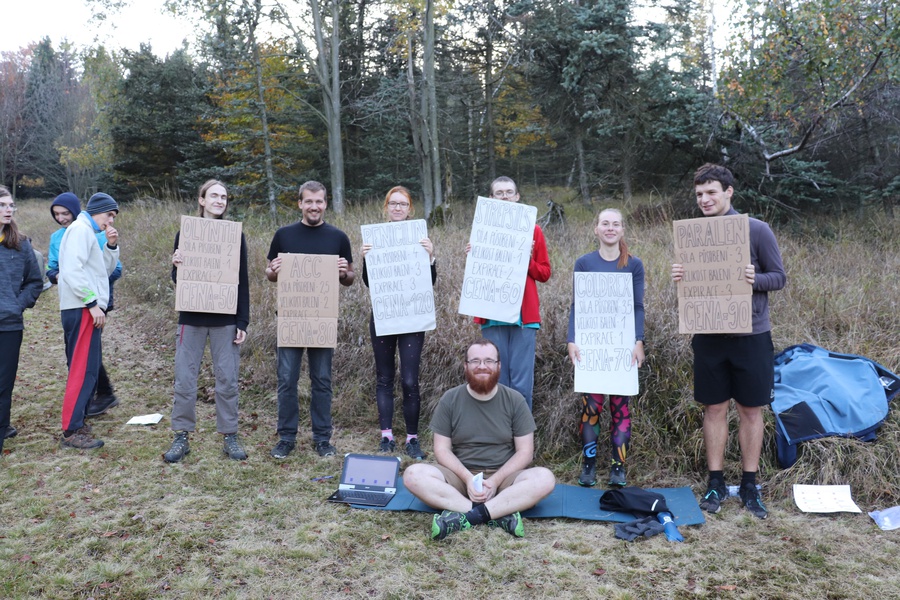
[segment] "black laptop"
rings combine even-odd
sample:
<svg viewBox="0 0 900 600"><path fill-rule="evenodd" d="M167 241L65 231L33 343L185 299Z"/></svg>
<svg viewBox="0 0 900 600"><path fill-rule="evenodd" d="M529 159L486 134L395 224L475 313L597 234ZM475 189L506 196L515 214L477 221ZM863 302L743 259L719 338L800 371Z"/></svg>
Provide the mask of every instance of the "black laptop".
<svg viewBox="0 0 900 600"><path fill-rule="evenodd" d="M381 456L358 454L350 454L345 455L339 488L326 500L333 502L370 506L385 507L396 494L399 472L400 458L393 456Z"/></svg>

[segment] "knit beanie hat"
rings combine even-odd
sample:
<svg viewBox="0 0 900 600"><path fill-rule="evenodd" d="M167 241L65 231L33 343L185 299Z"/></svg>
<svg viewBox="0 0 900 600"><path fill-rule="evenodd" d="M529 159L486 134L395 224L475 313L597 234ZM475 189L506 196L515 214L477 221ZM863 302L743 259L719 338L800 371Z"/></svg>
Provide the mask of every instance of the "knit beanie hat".
<svg viewBox="0 0 900 600"><path fill-rule="evenodd" d="M89 215L94 215L112 211L119 212L119 207L116 201L109 195L105 193L95 193L89 200L87 204L86 210Z"/></svg>
<svg viewBox="0 0 900 600"><path fill-rule="evenodd" d="M53 206L60 206L70 211L73 219L77 217L81 210L80 202L77 196L71 192L64 192L55 198L50 208L52 215L53 213Z"/></svg>

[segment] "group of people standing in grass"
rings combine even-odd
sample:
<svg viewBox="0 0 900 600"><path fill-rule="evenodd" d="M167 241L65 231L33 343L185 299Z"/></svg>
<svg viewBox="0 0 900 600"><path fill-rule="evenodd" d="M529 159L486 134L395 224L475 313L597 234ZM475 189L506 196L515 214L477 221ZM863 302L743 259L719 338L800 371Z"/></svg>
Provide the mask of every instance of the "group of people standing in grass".
<svg viewBox="0 0 900 600"><path fill-rule="evenodd" d="M753 331L749 334L698 334L693 337L695 399L704 405L704 431L710 481L700 505L716 513L728 494L724 479L724 451L728 435L727 415L732 398L737 404L743 476L739 488L743 505L761 519L767 515L755 481L762 444L762 407L771 402L774 384L767 293L784 287L786 280L778 246L769 226L750 218L751 259L743 275L753 289ZM63 446L87 449L101 446L84 418L107 410L118 402L103 370L99 335L111 304L112 283L122 267L118 262L118 232L112 226L119 207L107 194L95 194L82 213L75 195L61 194L50 209L62 227L56 254L51 243L50 278L59 278L61 311L70 371L63 403ZM246 242L242 234L236 312L232 314L180 312L178 321L171 446L162 456L168 462L180 462L189 452L189 434L195 430L198 371L208 339L214 370L217 431L224 436L223 454L238 461L248 457L238 438L238 376L241 344L246 340L249 321L249 291ZM476 318L485 341L496 350L497 360L477 358L473 373L496 370L496 382L531 413L536 340L541 321L537 284L550 280L551 266L543 231L536 224L519 320L509 323ZM3 358L0 373L0 431L15 431L9 424L9 407L22 333L22 311L33 304L40 292L41 274L27 242L16 229L9 192L0 187L0 248L5 301L0 319ZM296 447L299 419L298 385L302 356L306 351L310 383L310 415L314 448L321 457L337 453L332 443L332 348L277 348L278 409L277 442L269 454L276 459L286 458ZM378 336L370 314L370 330L375 366L380 452L393 453L397 447L393 429L396 358L398 353L407 456L420 460L428 457L419 441L420 394L418 381L425 332ZM276 230L267 255L266 279L277 283L283 253L336 255L339 283L349 287L356 278L348 235L324 221L328 194L323 184L311 180L299 188L300 221ZM599 212L594 227L599 247L576 260L574 272L631 273L636 328L630 361L639 368L644 361L644 266L626 244L624 216L612 207ZM609 394L609 486L624 486L631 433L630 397ZM694 180L697 205L705 217L737 214L732 207L733 176L727 168L707 163L696 172ZM581 486L595 486L603 394L583 394L579 423L582 445ZM228 190L222 182L210 179L198 190L199 217L222 220L228 209ZM383 213L388 222L405 221L416 213L409 189L396 186L385 195ZM501 177L491 183L491 198L517 202L520 195L513 179ZM583 359L575 338L573 302L569 318L567 352L574 365ZM432 284L437 279L436 252L427 236L419 242L429 256ZM177 233L171 263L173 281L183 260ZM683 265L673 264L670 277L678 283L684 275ZM363 245L360 251L364 261L372 245ZM361 279L368 286L368 273L364 262ZM440 465L448 454L435 453ZM458 470L459 464L443 465Z"/></svg>

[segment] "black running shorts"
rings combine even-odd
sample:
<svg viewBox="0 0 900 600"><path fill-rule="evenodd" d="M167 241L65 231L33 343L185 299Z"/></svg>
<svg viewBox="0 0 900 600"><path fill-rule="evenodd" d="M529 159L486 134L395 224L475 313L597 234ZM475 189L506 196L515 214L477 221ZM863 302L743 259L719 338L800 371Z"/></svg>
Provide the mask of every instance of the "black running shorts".
<svg viewBox="0 0 900 600"><path fill-rule="evenodd" d="M704 334L695 335L692 340L694 356L694 399L703 405L715 405L732 399L746 407L766 406L772 402L774 394L774 348L769 331L757 334L745 336Z"/></svg>

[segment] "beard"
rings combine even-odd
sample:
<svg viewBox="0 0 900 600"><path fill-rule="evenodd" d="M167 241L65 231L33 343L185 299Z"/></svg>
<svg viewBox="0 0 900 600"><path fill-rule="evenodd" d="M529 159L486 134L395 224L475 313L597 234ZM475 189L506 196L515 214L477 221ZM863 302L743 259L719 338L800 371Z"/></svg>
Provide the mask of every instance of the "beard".
<svg viewBox="0 0 900 600"><path fill-rule="evenodd" d="M498 383L500 375L499 364L497 367L489 373L475 373L467 367L465 373L466 382L474 393L481 395L487 395L495 389ZM486 377L483 375L489 375Z"/></svg>

